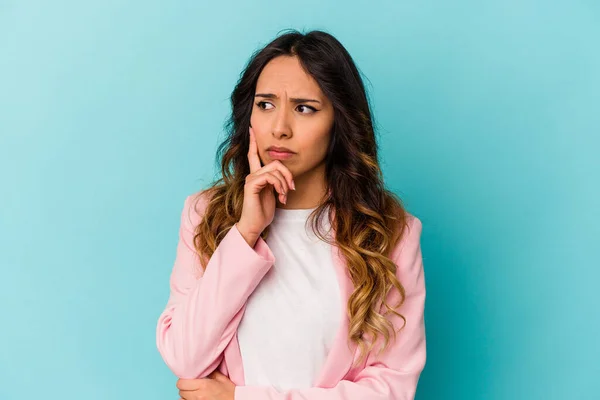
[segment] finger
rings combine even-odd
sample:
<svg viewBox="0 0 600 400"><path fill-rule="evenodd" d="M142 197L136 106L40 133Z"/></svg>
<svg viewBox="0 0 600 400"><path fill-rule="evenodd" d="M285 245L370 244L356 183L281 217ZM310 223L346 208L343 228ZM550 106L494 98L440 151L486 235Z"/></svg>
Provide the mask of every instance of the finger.
<svg viewBox="0 0 600 400"><path fill-rule="evenodd" d="M176 387L180 390L188 391L193 390L197 390L201 385L202 380L200 379L179 379L176 384Z"/></svg>
<svg viewBox="0 0 600 400"><path fill-rule="evenodd" d="M263 169L268 170L276 170L281 172L285 177L286 182L288 183L288 187L292 189L293 190L295 190L295 187L292 174L288 167L287 167L279 160L275 160L263 167Z"/></svg>
<svg viewBox="0 0 600 400"><path fill-rule="evenodd" d="M268 171L257 175L250 175L250 182L253 186L255 188L254 192L259 193L269 184L271 184L279 194L283 195L284 193L283 184L280 179Z"/></svg>
<svg viewBox="0 0 600 400"><path fill-rule="evenodd" d="M289 190L289 185L287 180L283 173L280 170L276 169L271 169L273 170L261 172L263 171L258 172L259 175L263 173L270 173L274 175L279 179L282 184L283 189L285 194L287 195L287 193Z"/></svg>
<svg viewBox="0 0 600 400"><path fill-rule="evenodd" d="M286 195L286 191L285 189L283 180L272 172L266 172L266 173L259 175L259 177L264 176L266 177L268 183L269 183L274 186L274 187L276 191L280 196L284 196Z"/></svg>
<svg viewBox="0 0 600 400"><path fill-rule="evenodd" d="M253 129L250 126L249 130L250 134L250 142L248 154L248 158L250 167L250 173L258 171L262 166L260 160L256 139Z"/></svg>
<svg viewBox="0 0 600 400"><path fill-rule="evenodd" d="M280 171L276 170L270 172L275 175L282 182L285 193L279 195L280 201L281 202L285 204L287 203L287 194L289 190L288 184L284 176Z"/></svg>
<svg viewBox="0 0 600 400"><path fill-rule="evenodd" d="M181 399L186 400L190 400L198 398L197 395L198 395L198 391L179 391L179 395Z"/></svg>
<svg viewBox="0 0 600 400"><path fill-rule="evenodd" d="M199 398L200 393L201 394L205 394L210 391L210 387L204 386L203 387L193 390L179 390L178 394L181 398L186 399L190 399L190 400Z"/></svg>
<svg viewBox="0 0 600 400"><path fill-rule="evenodd" d="M215 378L215 380L217 380L221 382L231 382L230 378L226 375L218 371L216 371L214 376Z"/></svg>
<svg viewBox="0 0 600 400"><path fill-rule="evenodd" d="M275 170L273 171L268 172L265 174L269 174L273 176L277 179L280 184L280 186L278 186L276 190L278 193L279 201L284 204L288 203L287 202L287 184L284 177L283 176L279 171Z"/></svg>
<svg viewBox="0 0 600 400"><path fill-rule="evenodd" d="M223 377L227 377L219 371L217 370L216 370L212 372L208 377L212 379L217 380L217 379Z"/></svg>

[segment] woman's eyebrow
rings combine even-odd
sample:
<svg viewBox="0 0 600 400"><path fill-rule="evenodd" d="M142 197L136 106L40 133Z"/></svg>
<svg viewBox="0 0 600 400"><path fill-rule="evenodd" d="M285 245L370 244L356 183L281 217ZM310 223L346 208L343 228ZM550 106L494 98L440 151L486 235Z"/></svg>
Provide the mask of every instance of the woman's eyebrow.
<svg viewBox="0 0 600 400"><path fill-rule="evenodd" d="M304 103L308 102L321 103L320 101L315 99L301 98L290 98L290 101L294 103ZM254 95L256 96L254 97L259 97L271 99L278 99L278 96L274 94L270 93L258 93Z"/></svg>

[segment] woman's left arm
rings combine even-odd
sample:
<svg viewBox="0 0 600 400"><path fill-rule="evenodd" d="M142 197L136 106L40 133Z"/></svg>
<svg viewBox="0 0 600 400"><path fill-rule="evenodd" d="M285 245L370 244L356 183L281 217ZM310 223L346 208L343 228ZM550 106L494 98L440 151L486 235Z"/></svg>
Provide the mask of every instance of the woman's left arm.
<svg viewBox="0 0 600 400"><path fill-rule="evenodd" d="M404 287L406 296L405 301L398 312L406 318L406 324L379 359L375 359L374 350L368 357L366 366L353 381L343 380L331 388L316 387L304 389L296 389L280 392L270 386L235 386L235 400L252 400L256 399L273 400L376 400L414 400L419 378L426 361L426 345L424 311L426 290L420 241L422 229L422 223L416 216L410 216L409 230L390 257L395 260L397 267L397 276ZM405 321L393 313L390 318L397 330ZM395 304L399 299L400 294L393 290L388 297L388 304Z"/></svg>

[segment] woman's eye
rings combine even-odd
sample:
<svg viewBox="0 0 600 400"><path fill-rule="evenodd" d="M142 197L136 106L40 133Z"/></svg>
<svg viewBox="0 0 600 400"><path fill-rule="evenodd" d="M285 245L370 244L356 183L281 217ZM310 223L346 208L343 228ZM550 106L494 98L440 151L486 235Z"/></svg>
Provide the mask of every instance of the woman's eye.
<svg viewBox="0 0 600 400"><path fill-rule="evenodd" d="M311 111L306 112L302 112L302 111L300 112L309 114L317 111L312 107L305 105L299 105L298 108L303 107L303 108Z"/></svg>
<svg viewBox="0 0 600 400"><path fill-rule="evenodd" d="M262 106L264 105L269 104L272 104L267 102L262 101L258 101L260 102L256 103L259 108L264 109L266 109Z"/></svg>

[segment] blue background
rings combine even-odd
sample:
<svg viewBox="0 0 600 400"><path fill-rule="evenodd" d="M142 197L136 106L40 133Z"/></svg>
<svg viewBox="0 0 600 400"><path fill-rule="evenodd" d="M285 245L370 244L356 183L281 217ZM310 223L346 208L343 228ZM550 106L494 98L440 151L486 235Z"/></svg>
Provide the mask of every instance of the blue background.
<svg viewBox="0 0 600 400"><path fill-rule="evenodd" d="M155 325L168 297L168 279L174 259L180 213L185 197L207 184L213 176L214 156L229 109L229 95L249 55L286 28L328 30L345 45L366 77L377 121L386 183L404 199L409 210L424 222L422 241L428 291L426 314L429 358L419 385L417 399L600 399L599 244L600 6L597 1L364 1L245 2L153 1L4 1L0 1L0 296L3 316L0 331L0 399L177 399L176 379L163 363L155 347Z"/></svg>

